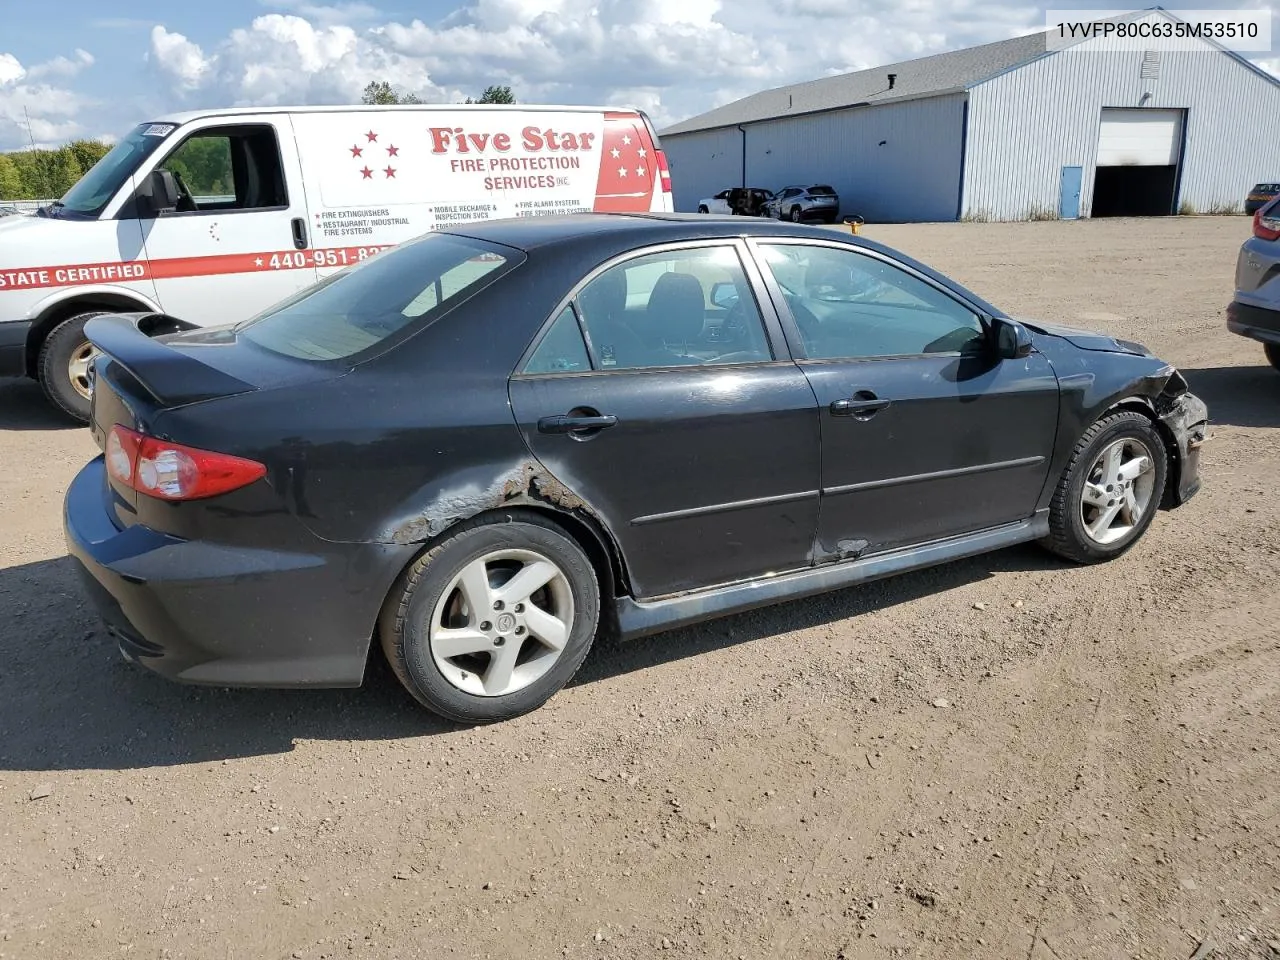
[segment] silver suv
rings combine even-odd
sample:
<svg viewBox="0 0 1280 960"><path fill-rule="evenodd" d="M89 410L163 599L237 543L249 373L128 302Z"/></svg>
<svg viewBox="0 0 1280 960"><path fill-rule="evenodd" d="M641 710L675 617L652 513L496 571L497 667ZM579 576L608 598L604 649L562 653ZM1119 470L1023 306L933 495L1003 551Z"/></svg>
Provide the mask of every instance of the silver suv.
<svg viewBox="0 0 1280 960"><path fill-rule="evenodd" d="M832 187L825 185L813 185L811 186L791 186L781 189L772 199L767 202L764 209L767 216L799 222L810 220L822 220L828 223L835 223L838 218L840 209L839 197Z"/></svg>
<svg viewBox="0 0 1280 960"><path fill-rule="evenodd" d="M1232 332L1261 342L1270 363L1280 371L1280 196L1254 213L1253 235L1241 248L1236 269L1236 289L1233 302L1227 307L1227 327Z"/></svg>

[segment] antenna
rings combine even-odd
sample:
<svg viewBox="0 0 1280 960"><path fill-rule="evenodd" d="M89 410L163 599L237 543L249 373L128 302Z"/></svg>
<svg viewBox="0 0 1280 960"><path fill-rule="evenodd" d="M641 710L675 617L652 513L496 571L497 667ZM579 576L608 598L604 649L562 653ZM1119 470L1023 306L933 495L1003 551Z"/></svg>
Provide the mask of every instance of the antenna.
<svg viewBox="0 0 1280 960"><path fill-rule="evenodd" d="M46 199L51 191L49 176L49 171L46 165L38 162L37 149L34 139L28 109L24 103L23 111L29 139L31 146L33 162L36 162L41 171L42 187L41 191Z"/></svg>

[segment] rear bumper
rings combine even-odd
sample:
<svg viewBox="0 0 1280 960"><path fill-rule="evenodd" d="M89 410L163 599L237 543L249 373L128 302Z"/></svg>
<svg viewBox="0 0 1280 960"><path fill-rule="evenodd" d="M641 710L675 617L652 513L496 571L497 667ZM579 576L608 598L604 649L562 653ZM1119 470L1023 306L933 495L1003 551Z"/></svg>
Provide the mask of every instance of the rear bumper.
<svg viewBox="0 0 1280 960"><path fill-rule="evenodd" d="M28 320L0 322L0 377L21 376L26 375L26 343L33 322Z"/></svg>
<svg viewBox="0 0 1280 960"><path fill-rule="evenodd" d="M94 604L126 658L168 678L184 682L230 686L357 686L362 682L369 643L385 592L411 553L410 548L316 542L316 554L236 547L175 538L140 525L119 530L107 509L103 460L99 456L81 471L67 492L63 509L66 542Z"/></svg>
<svg viewBox="0 0 1280 960"><path fill-rule="evenodd" d="M1234 300L1227 308L1226 313L1227 328L1231 332L1264 343L1280 344L1280 310L1272 310L1243 303Z"/></svg>

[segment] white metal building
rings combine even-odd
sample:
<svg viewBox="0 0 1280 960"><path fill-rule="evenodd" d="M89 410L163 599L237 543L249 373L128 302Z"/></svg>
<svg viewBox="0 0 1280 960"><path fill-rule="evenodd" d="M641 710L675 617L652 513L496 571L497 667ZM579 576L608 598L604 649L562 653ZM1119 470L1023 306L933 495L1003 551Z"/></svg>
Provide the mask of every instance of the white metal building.
<svg viewBox="0 0 1280 960"><path fill-rule="evenodd" d="M1087 40L1065 50L1048 50L1042 33L762 92L672 126L660 134L671 165L677 210L696 211L699 200L734 185L778 189L789 184L831 184L840 195L842 211L875 222L1167 214L1241 209L1248 189L1257 182L1280 180L1280 143L1273 121L1280 113L1280 80L1236 54L1202 40L1196 50L1174 49L1178 41L1148 40L1142 49L1118 49L1116 40ZM1174 17L1159 9L1142 12L1140 19Z"/></svg>

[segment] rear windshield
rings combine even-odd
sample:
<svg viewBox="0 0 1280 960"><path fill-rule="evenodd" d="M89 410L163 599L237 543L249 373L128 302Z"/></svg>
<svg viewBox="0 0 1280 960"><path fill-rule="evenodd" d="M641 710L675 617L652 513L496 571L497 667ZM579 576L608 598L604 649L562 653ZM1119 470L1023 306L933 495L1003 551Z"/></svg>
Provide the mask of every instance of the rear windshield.
<svg viewBox="0 0 1280 960"><path fill-rule="evenodd" d="M433 234L384 253L360 265L336 273L238 326L237 331L251 342L278 353L306 360L329 361L350 359L425 324L489 284L519 263L523 256L519 251L469 238L443 234Z"/></svg>
<svg viewBox="0 0 1280 960"><path fill-rule="evenodd" d="M825 185L816 185L808 188L809 195L834 195L835 193L832 187Z"/></svg>

